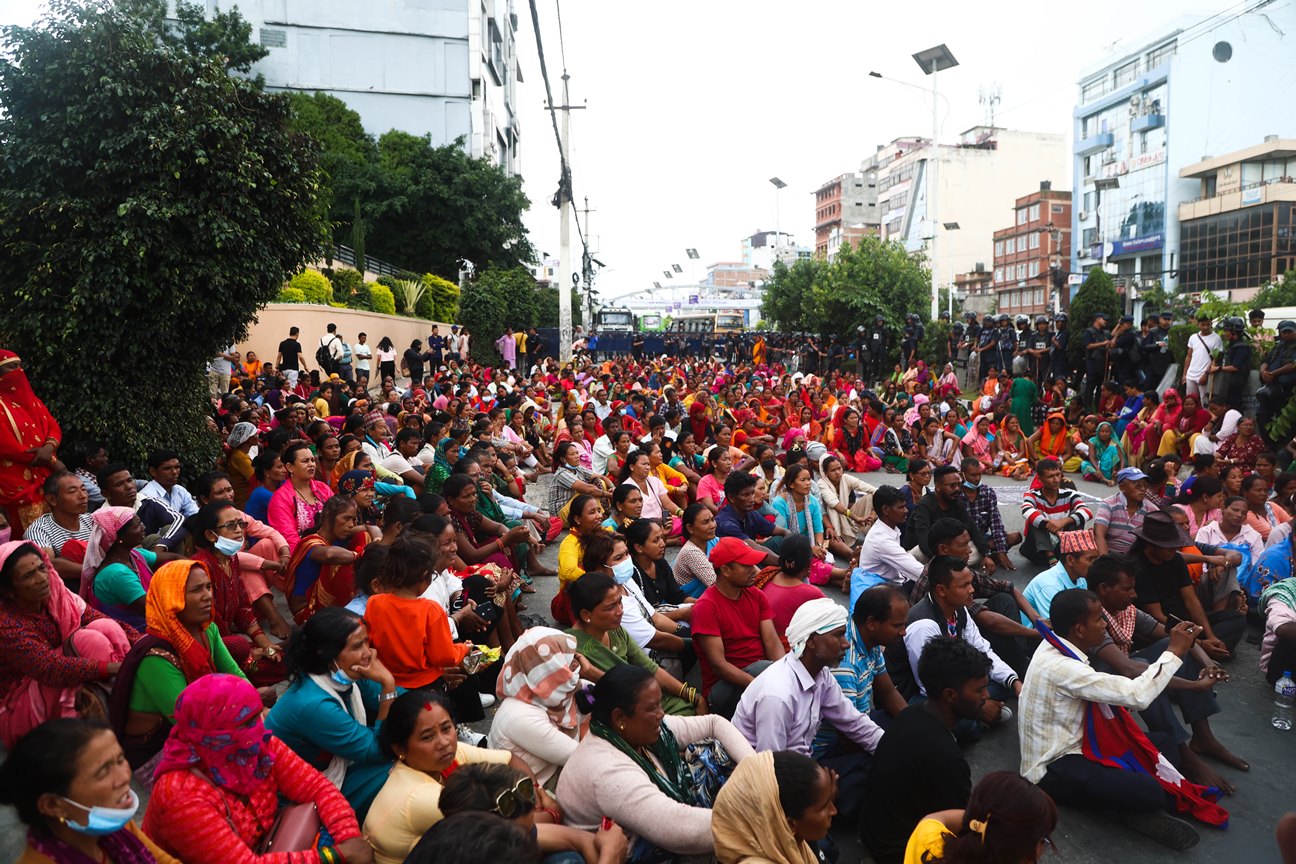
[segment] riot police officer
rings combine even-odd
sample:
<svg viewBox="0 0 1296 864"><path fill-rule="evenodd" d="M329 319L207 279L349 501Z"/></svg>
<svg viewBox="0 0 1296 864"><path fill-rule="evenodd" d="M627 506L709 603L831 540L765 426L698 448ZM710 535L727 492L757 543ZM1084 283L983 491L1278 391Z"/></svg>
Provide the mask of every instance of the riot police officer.
<svg viewBox="0 0 1296 864"><path fill-rule="evenodd" d="M918 316L914 313L909 313L906 317L906 325L903 332L901 351L901 367L906 369L910 362L918 359L917 353L921 338L920 331L921 327Z"/></svg>
<svg viewBox="0 0 1296 864"><path fill-rule="evenodd" d="M1012 364L1017 345L1017 336L1012 324L1012 319L1006 314L1000 314L997 331L998 336L999 360L998 366L1001 372L1012 371Z"/></svg>
<svg viewBox="0 0 1296 864"><path fill-rule="evenodd" d="M1251 371L1253 349L1246 335L1246 323L1241 317L1229 317L1222 324L1224 347L1223 357L1211 367L1211 373L1217 375L1215 387L1217 393L1223 393L1229 407L1241 411L1246 387Z"/></svg>
<svg viewBox="0 0 1296 864"><path fill-rule="evenodd" d="M868 334L868 362L869 374L866 378L867 383L872 384L882 377L885 369L888 338L885 325L886 321L884 315L875 315L872 329Z"/></svg>
<svg viewBox="0 0 1296 864"><path fill-rule="evenodd" d="M965 365L965 386L970 386L977 377L980 364L981 355L976 351L982 331L982 325L978 322L976 313L968 310L965 314L966 324L960 349Z"/></svg>
<svg viewBox="0 0 1296 864"><path fill-rule="evenodd" d="M993 366L998 369L998 335L997 320L994 316L986 315L975 349L978 355L978 383L983 383L988 376L989 369Z"/></svg>
<svg viewBox="0 0 1296 864"><path fill-rule="evenodd" d="M1042 391L1046 383L1046 378L1050 363L1049 353L1051 346L1051 335L1048 330L1048 318L1043 315L1037 315L1034 320L1034 330L1028 334L1022 345L1022 351L1027 360L1027 374L1031 376Z"/></svg>
<svg viewBox="0 0 1296 864"><path fill-rule="evenodd" d="M1070 376L1071 363L1068 355L1069 337L1068 323L1069 319L1067 313L1058 313L1054 319L1054 331L1051 338L1049 378L1061 378L1069 380Z"/></svg>
<svg viewBox="0 0 1296 864"><path fill-rule="evenodd" d="M1167 311L1159 314L1153 314L1149 320L1150 328L1143 339L1142 352L1147 364L1141 371L1145 372L1143 379L1143 386L1156 389L1169 367L1173 358L1169 350L1169 330L1173 315Z"/></svg>

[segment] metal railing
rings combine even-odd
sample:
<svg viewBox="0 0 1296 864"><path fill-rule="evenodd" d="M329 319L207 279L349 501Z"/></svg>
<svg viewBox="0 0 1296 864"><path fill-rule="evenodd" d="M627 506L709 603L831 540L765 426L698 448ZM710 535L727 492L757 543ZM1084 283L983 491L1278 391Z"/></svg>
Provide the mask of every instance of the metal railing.
<svg viewBox="0 0 1296 864"><path fill-rule="evenodd" d="M364 260L365 270L378 274L395 277L404 271L385 261L366 255ZM358 269L356 256L354 250L350 247L342 245L335 245L333 252L333 259L354 268Z"/></svg>

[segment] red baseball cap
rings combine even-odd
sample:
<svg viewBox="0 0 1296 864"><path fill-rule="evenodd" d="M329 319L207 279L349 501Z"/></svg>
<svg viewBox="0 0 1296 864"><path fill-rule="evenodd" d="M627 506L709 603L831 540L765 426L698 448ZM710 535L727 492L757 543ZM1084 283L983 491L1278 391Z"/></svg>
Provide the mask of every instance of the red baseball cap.
<svg viewBox="0 0 1296 864"><path fill-rule="evenodd" d="M708 556L711 563L714 567L719 567L736 561L751 566L758 565L764 562L766 556L764 552L752 548L736 537L726 537L720 539Z"/></svg>

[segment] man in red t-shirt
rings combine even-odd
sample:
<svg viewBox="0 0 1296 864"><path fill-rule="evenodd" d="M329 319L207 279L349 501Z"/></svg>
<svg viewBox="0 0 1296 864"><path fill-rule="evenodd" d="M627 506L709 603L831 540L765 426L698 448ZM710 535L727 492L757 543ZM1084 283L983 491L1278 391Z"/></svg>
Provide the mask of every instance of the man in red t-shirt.
<svg viewBox="0 0 1296 864"><path fill-rule="evenodd" d="M692 632L701 663L704 695L712 712L730 719L745 688L770 663L786 654L773 625L771 608L763 591L750 589L766 554L733 537L723 537L710 552L709 559L716 572L716 582L703 593L694 606L692 617Z"/></svg>

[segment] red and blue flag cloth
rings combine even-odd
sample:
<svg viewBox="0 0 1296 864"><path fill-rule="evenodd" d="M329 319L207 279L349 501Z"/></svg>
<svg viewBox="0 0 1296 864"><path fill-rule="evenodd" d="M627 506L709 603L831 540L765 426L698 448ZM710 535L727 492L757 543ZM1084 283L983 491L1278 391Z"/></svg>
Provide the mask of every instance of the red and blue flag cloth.
<svg viewBox="0 0 1296 864"><path fill-rule="evenodd" d="M1173 799L1177 810L1213 827L1227 829L1229 817L1228 811L1215 802L1224 796L1220 789L1194 783L1187 779L1165 758L1145 735L1125 707L1089 702L1086 709L1082 752L1086 758L1106 766L1153 776ZM1065 656L1083 662L1042 620L1035 623L1044 640Z"/></svg>

